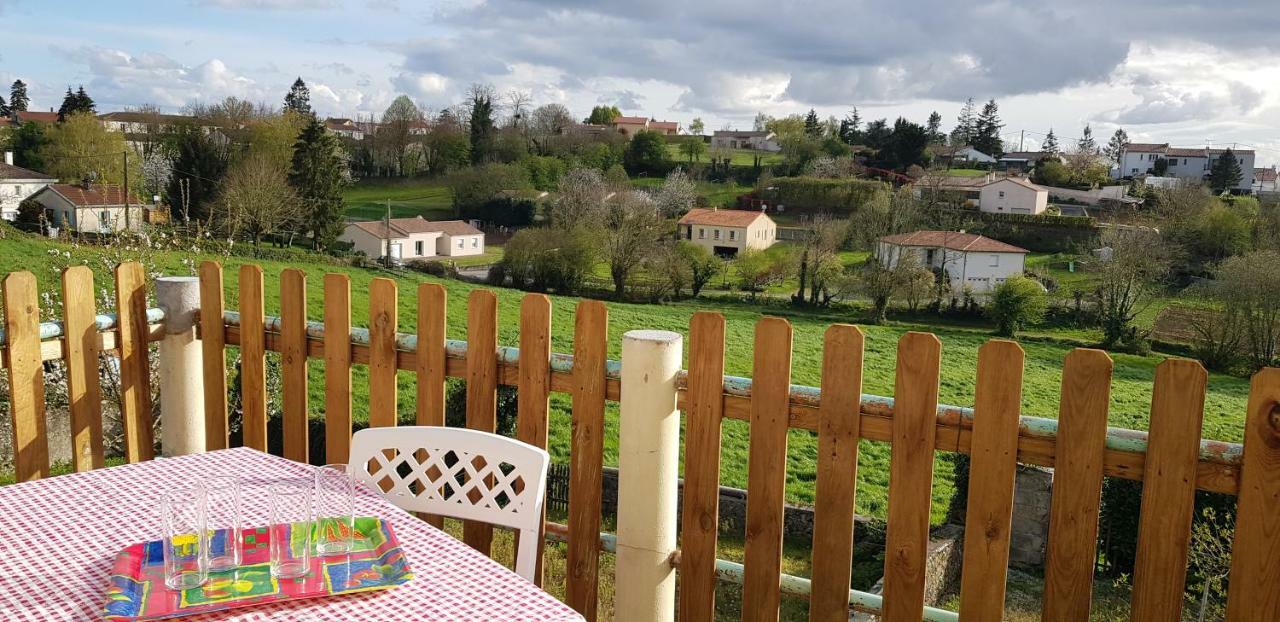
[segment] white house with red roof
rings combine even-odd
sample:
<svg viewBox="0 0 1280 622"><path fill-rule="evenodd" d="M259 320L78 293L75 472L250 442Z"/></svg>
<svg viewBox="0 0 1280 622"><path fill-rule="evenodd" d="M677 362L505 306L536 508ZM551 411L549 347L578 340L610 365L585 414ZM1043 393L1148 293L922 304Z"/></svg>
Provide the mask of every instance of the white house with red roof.
<svg viewBox="0 0 1280 622"><path fill-rule="evenodd" d="M1225 148L1195 147L1191 148L1173 147L1166 143L1130 143L1122 150L1115 176L1122 178L1154 174L1157 162L1164 161L1166 170L1164 176L1191 180L1199 182L1207 178L1215 161L1229 150ZM1247 149L1230 149L1240 164L1243 177L1233 190L1246 193L1255 190L1255 151Z"/></svg>
<svg viewBox="0 0 1280 622"><path fill-rule="evenodd" d="M52 226L86 232L112 233L127 229L138 230L151 219L147 206L135 197L130 197L122 187L115 185L85 183L78 184L49 184L31 197L45 208L46 218Z"/></svg>
<svg viewBox="0 0 1280 622"><path fill-rule="evenodd" d="M678 237L704 247L721 257L733 257L746 250L763 250L772 246L777 240L777 227L775 222L762 211L711 208L707 209L695 208L686 213L677 223Z"/></svg>
<svg viewBox="0 0 1280 622"><path fill-rule="evenodd" d="M455 257L479 255L485 253L485 237L483 232L465 221L458 220L433 222L419 217L371 221L350 222L339 237L341 241L353 244L354 250L360 251L372 258L389 257L396 262L443 257Z"/></svg>
<svg viewBox="0 0 1280 622"><path fill-rule="evenodd" d="M979 235L958 231L931 231L925 230L880 237L874 255L886 267L895 268L902 257L913 253L923 266L945 273L953 291L958 292L967 287L974 293L987 293L1009 278L1023 274L1025 269L1025 258L1029 251L1025 249Z"/></svg>
<svg viewBox="0 0 1280 622"><path fill-rule="evenodd" d="M979 210L984 212L1033 215L1045 213L1048 203L1048 190L1036 185L1022 177L1004 177L989 182L979 187Z"/></svg>
<svg viewBox="0 0 1280 622"><path fill-rule="evenodd" d="M14 165L14 153L5 151L3 162L0 166L0 218L11 221L16 220L18 209L22 201L32 196L51 183L57 180L54 177Z"/></svg>

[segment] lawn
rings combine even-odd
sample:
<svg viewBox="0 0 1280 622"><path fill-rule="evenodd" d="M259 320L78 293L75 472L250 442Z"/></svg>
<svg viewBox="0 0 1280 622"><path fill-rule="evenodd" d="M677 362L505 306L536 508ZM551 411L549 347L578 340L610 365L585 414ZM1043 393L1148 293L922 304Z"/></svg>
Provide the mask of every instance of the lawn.
<svg viewBox="0 0 1280 622"><path fill-rule="evenodd" d="M831 322L858 322L858 317L797 311L784 307L766 309L745 303L689 301L665 305L609 303L610 357L618 357L622 333L639 328L665 329L685 333L693 312L710 309L723 313L727 319L726 373L751 376L753 324L766 312L787 316L794 328L793 383L817 385L820 379L822 333ZM986 330L899 323L886 326L866 326L865 394L892 395L896 342L909 329L935 332L943 342L940 401L951 404L972 405L977 350L990 336ZM304 270L310 282L308 293L311 319L321 316L322 274L333 271L350 275L354 324L368 325L368 288L373 277L392 276L399 286L400 331L413 332L416 313L413 292L420 281L442 282L449 292L448 337L465 339L465 299L475 285L417 274L331 266L318 262L255 261L266 271L267 314L278 315L278 283L281 270L292 267ZM1155 366L1163 357L1115 354L1110 425L1146 429ZM1023 409L1026 415L1056 417L1062 359L1070 348L1059 339L1024 340L1026 367ZM1248 384L1245 379L1211 373L1204 420L1204 437L1240 441ZM16 270L35 270L43 290L56 295L56 274L49 250L72 251L69 246L9 231L9 239L0 244L0 274ZM890 452L887 444L865 441L861 444L857 507L862 514L885 516ZM791 502L812 503L817 451L816 435L805 431L792 431L789 438L786 496ZM726 421L723 434L721 483L742 488L746 483L748 431L744 422ZM567 461L570 436L569 399L557 394L552 401L550 449L556 461ZM574 297L553 296L552 348L557 352L572 352ZM513 345L518 342L518 308L523 292L499 288L500 344ZM934 518L938 521L954 490L951 464L943 453L935 473ZM155 271L166 274L190 274L186 260L204 259L185 253L168 253L155 257ZM324 381L320 362L310 364L310 411L315 418L323 416ZM367 370L358 365L353 372L354 415L358 420L367 418ZM607 414L606 463L617 463L617 407L611 404ZM236 308L236 268L249 260L233 256L225 260L228 308ZM412 375L402 373L399 412L408 416L414 411ZM77 256L96 266L95 249L80 248ZM109 287L109 275L99 270L98 287Z"/></svg>
<svg viewBox="0 0 1280 622"><path fill-rule="evenodd" d="M981 177L987 175L990 171L978 169L969 169L956 168L952 169L947 169L944 171L946 175L961 177Z"/></svg>
<svg viewBox="0 0 1280 622"><path fill-rule="evenodd" d="M701 181L696 183L698 194L706 199L709 205L720 207L732 207L736 205L738 196L749 193L754 189L750 186L746 186L733 182L721 183L717 182ZM632 186L636 188L651 189L658 189L664 182L663 178L642 178L631 179Z"/></svg>
<svg viewBox="0 0 1280 622"><path fill-rule="evenodd" d="M781 163L783 159L781 152L760 151L745 149L732 149L726 150L730 155L731 165L750 166L755 165L755 158L760 156L760 166L769 166ZM680 151L680 143L668 143L667 147L669 159L677 163L687 163L689 160L688 156ZM707 162L710 152L710 147L708 144L708 151L698 158L694 162Z"/></svg>
<svg viewBox="0 0 1280 622"><path fill-rule="evenodd" d="M385 215L389 200L393 218L410 218L419 215L429 220L449 220L455 218L451 200L451 193L448 188L436 182L421 180L397 180L367 179L358 182L343 193L347 205L346 214L348 218L359 220L382 219Z"/></svg>

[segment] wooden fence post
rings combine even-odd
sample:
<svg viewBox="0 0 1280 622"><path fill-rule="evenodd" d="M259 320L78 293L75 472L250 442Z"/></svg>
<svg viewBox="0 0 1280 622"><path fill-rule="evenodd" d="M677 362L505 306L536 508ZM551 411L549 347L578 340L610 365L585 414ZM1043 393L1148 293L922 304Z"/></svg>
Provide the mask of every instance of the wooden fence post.
<svg viewBox="0 0 1280 622"><path fill-rule="evenodd" d="M164 336L159 345L159 382L162 430L161 453L166 456L184 455L204 452L206 448L206 433L203 358L202 346L196 338L195 326L199 319L198 312L200 305L200 282L198 277L160 277L155 280L156 303L164 312Z"/></svg>
<svg viewBox="0 0 1280 622"><path fill-rule="evenodd" d="M682 363L682 340L679 334L667 331L635 330L623 336L619 444L619 475L617 540L615 614L618 621L641 620L659 622L674 621L675 571L669 561L676 544L680 416L677 406L676 377Z"/></svg>

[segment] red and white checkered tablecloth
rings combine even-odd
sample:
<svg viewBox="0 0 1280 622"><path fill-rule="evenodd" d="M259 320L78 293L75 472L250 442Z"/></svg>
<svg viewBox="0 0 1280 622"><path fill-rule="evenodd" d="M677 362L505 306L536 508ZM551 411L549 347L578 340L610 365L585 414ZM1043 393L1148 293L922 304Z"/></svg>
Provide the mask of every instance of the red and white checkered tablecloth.
<svg viewBox="0 0 1280 622"><path fill-rule="evenodd" d="M196 455L162 459L0 487L0 622L56 622L100 619L110 570L117 553L131 544L161 538L158 498L163 491L191 485L210 474L237 474L244 488L242 508L246 525L267 525L270 509L266 486L277 479L308 476L315 468L246 448L237 448ZM197 621L299 621L570 621L583 619L576 612L503 566L362 488L357 497L357 514L381 517L392 524L416 578L393 590L324 599L273 604L190 617Z"/></svg>

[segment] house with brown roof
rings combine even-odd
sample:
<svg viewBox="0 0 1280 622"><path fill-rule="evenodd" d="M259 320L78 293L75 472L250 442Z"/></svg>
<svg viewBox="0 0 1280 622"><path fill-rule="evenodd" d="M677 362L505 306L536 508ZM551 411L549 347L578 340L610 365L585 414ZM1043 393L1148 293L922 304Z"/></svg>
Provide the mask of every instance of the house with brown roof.
<svg viewBox="0 0 1280 622"><path fill-rule="evenodd" d="M326 129L330 132L340 137L356 140L362 140L364 137L364 130L354 120L347 118L327 118L324 122Z"/></svg>
<svg viewBox="0 0 1280 622"><path fill-rule="evenodd" d="M22 202L56 180L54 177L14 165L14 152L5 152L3 162L0 166L0 218L11 221L16 220L18 208Z"/></svg>
<svg viewBox="0 0 1280 622"><path fill-rule="evenodd" d="M944 275L954 293L966 289L979 294L989 292L1009 278L1023 274L1028 250L982 236L959 231L921 231L880 237L874 255L885 266L892 269L908 254L915 255L920 264Z"/></svg>
<svg viewBox="0 0 1280 622"><path fill-rule="evenodd" d="M1021 177L1005 177L988 182L979 188L979 211L995 213L1027 214L1032 215L1045 213L1048 203L1048 191Z"/></svg>
<svg viewBox="0 0 1280 622"><path fill-rule="evenodd" d="M483 232L465 221L458 220L431 222L419 216L412 218L400 218L385 220L349 222L340 237L340 241L353 244L354 250L365 253L368 257L380 259L386 257L397 263L421 259L480 255L485 252L485 237Z"/></svg>
<svg viewBox="0 0 1280 622"><path fill-rule="evenodd" d="M713 133L710 146L714 149L743 149L774 152L781 150L775 133L768 131L717 130Z"/></svg>
<svg viewBox="0 0 1280 622"><path fill-rule="evenodd" d="M777 240L777 224L762 211L711 208L707 209L694 208L687 213L677 222L677 234L679 238L704 247L721 257L733 257L746 250L763 250L772 246Z"/></svg>
<svg viewBox="0 0 1280 622"><path fill-rule="evenodd" d="M42 124L56 123L58 120L58 113L51 110L47 112L37 111L13 111L10 115L10 121L12 125L17 126L30 122Z"/></svg>
<svg viewBox="0 0 1280 622"><path fill-rule="evenodd" d="M1259 193L1275 193L1280 192L1280 173L1274 164L1268 168L1254 168L1255 185Z"/></svg>
<svg viewBox="0 0 1280 622"><path fill-rule="evenodd" d="M45 208L46 217L51 226L84 232L111 233L128 229L138 230L153 218L149 208L135 197L130 197L121 186L83 182L79 184L49 184L31 197Z"/></svg>
<svg viewBox="0 0 1280 622"><path fill-rule="evenodd" d="M1159 162L1163 162L1164 176L1199 182L1203 182L1208 176L1216 160L1228 150L1224 148L1197 147L1191 148L1171 146L1167 143L1129 143L1122 152L1114 175L1118 178L1130 178L1135 176L1154 175ZM1233 190L1238 193L1247 193L1256 190L1254 177L1255 151L1246 149L1231 149L1232 153L1241 165L1242 178Z"/></svg>
<svg viewBox="0 0 1280 622"><path fill-rule="evenodd" d="M610 123L614 130L627 136L633 136L638 132L644 130L655 131L661 134L672 136L677 135L679 131L679 122L657 121L647 117L625 116L618 116Z"/></svg>

